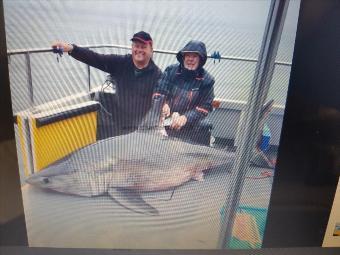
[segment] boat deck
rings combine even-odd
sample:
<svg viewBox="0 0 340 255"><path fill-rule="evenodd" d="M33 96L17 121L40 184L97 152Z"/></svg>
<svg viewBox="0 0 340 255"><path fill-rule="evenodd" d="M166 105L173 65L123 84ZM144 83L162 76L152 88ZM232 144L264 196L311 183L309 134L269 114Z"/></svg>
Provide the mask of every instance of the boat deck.
<svg viewBox="0 0 340 255"><path fill-rule="evenodd" d="M173 196L171 191L145 193L143 196L145 200L159 210L160 216L152 216L136 213L119 205L108 196L101 196L89 198L62 194L27 185L22 186L22 190L28 234L29 245L33 247L49 247L139 249L216 249L221 216L220 212L228 191L228 185L231 173L220 169L205 173L205 181L191 181L175 189ZM272 177L260 177L263 170L273 173L273 169L268 169L256 167L250 167L239 204L259 208L268 208L272 184Z"/></svg>

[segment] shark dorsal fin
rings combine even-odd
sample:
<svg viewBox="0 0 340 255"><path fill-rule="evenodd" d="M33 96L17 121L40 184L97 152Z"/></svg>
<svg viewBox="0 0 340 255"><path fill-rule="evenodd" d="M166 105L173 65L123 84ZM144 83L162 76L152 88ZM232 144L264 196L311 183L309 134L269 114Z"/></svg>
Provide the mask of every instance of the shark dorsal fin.
<svg viewBox="0 0 340 255"><path fill-rule="evenodd" d="M161 113L162 108L165 101L165 96L163 95L158 95L160 96L156 96L152 99L152 103L150 109L141 122L138 128L138 130L144 130L159 129L160 125Z"/></svg>

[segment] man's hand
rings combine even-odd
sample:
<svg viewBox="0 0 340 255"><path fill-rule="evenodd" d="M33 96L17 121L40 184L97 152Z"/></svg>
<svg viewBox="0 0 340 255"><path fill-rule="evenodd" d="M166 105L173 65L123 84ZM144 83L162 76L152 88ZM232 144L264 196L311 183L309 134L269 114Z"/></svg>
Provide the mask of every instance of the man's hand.
<svg viewBox="0 0 340 255"><path fill-rule="evenodd" d="M64 53L65 52L67 53L73 50L73 45L65 42L63 42L58 41L51 44L52 48L62 48Z"/></svg>
<svg viewBox="0 0 340 255"><path fill-rule="evenodd" d="M166 103L165 103L162 109L162 115L165 119L166 118L170 116L170 108L168 104Z"/></svg>
<svg viewBox="0 0 340 255"><path fill-rule="evenodd" d="M173 129L178 130L179 130L187 123L187 119L185 115L178 115L180 114L176 112L172 114L172 123L170 127Z"/></svg>

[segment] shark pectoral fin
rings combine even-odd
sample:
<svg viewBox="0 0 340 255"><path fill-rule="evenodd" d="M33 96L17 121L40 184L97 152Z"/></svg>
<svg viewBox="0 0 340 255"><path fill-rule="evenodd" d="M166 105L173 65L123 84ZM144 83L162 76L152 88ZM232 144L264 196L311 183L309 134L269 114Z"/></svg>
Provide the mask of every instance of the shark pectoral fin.
<svg viewBox="0 0 340 255"><path fill-rule="evenodd" d="M140 194L138 192L121 188L117 188L111 187L108 190L108 194L117 202L124 207L135 212L151 215L159 215L159 213L157 209L151 206L151 205L144 201Z"/></svg>

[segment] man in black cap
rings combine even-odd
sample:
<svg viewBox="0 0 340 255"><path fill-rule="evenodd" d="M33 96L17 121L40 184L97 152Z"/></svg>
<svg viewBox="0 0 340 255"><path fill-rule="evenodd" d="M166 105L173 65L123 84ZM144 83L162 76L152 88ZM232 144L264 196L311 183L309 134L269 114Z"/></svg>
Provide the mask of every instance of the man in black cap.
<svg viewBox="0 0 340 255"><path fill-rule="evenodd" d="M109 110L112 116L110 122L113 127L108 136L118 135L130 132L136 130L141 121L151 107L151 97L155 86L161 75L161 70L155 64L152 59L153 49L153 43L151 35L141 30L131 38L132 43L131 54L122 55L110 54L100 54L85 48L80 47L76 45L63 42L55 42L51 47L61 49L77 60L99 69L110 74L115 81L118 100L110 104Z"/></svg>

